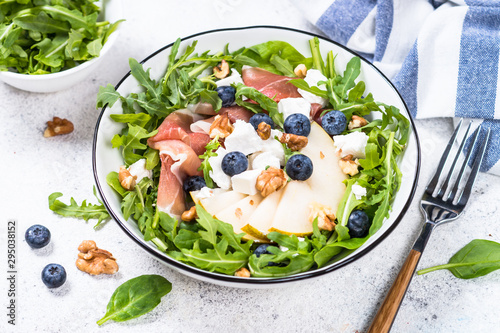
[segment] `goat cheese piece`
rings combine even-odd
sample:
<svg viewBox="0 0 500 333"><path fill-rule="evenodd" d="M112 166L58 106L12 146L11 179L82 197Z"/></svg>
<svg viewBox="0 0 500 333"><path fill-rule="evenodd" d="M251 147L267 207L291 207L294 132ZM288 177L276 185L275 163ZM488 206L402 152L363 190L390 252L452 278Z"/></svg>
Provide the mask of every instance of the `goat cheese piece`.
<svg viewBox="0 0 500 333"><path fill-rule="evenodd" d="M195 196L195 198L199 200L208 198L214 196L214 190L206 186L202 188L201 188Z"/></svg>
<svg viewBox="0 0 500 333"><path fill-rule="evenodd" d="M303 98L283 98L278 103L278 111L283 114L284 120L292 114L296 113L303 114L310 119L311 104L307 100Z"/></svg>
<svg viewBox="0 0 500 333"><path fill-rule="evenodd" d="M280 137L281 133L282 132L280 132L276 130L271 130L271 135L269 139L265 140L261 140L262 142L262 146L261 151L264 152L268 152L270 153L279 160L280 164L280 165L284 166L285 164L285 154L283 146L279 141L275 139L275 136ZM279 134L274 133L279 132Z"/></svg>
<svg viewBox="0 0 500 333"><path fill-rule="evenodd" d="M265 152L253 154L249 159L251 162L251 168L254 170L258 169L265 170L268 166L271 167L280 168L280 159L272 153L268 151Z"/></svg>
<svg viewBox="0 0 500 333"><path fill-rule="evenodd" d="M256 183L258 177L261 173L263 169L258 169L256 170L248 170L236 175L232 176L231 179L233 190L240 193L251 195L257 194Z"/></svg>
<svg viewBox="0 0 500 333"><path fill-rule="evenodd" d="M226 149L220 147L216 150L217 156L209 157L208 162L212 169L209 173L209 175L216 184L221 188L227 190L231 188L231 177L224 173L221 166L222 160L227 153Z"/></svg>
<svg viewBox="0 0 500 333"><path fill-rule="evenodd" d="M368 137L365 133L360 131L356 131L345 135L341 135L333 136L334 144L337 152L340 152L340 156L344 157L351 154L356 158L365 158L365 148L367 144Z"/></svg>
<svg viewBox="0 0 500 333"><path fill-rule="evenodd" d="M216 81L216 83L217 87L224 86L230 86L231 84L244 83L241 76L237 70L233 68L231 70L231 75L218 81Z"/></svg>
<svg viewBox="0 0 500 333"><path fill-rule="evenodd" d="M133 176L137 176L136 183L140 182L143 178L147 178L151 179L152 177L152 170L147 170L146 167L146 159L141 159L130 165L128 169L131 175Z"/></svg>
<svg viewBox="0 0 500 333"><path fill-rule="evenodd" d="M234 124L234 128L232 133L225 139L225 147L227 152L238 151L242 152L243 154L248 155L261 150L264 142L258 135L254 128L251 124L246 122L242 120L237 120Z"/></svg>
<svg viewBox="0 0 500 333"><path fill-rule="evenodd" d="M326 91L326 85L318 85L318 81L326 81L327 79L319 70L313 69L309 69L304 80L310 87L315 86L322 90ZM298 89L299 94L310 103L314 103L321 104L324 108L328 103L328 99L321 97L307 91L300 89Z"/></svg>
<svg viewBox="0 0 500 333"><path fill-rule="evenodd" d="M366 188L363 187L357 184L353 184L351 189L357 200L361 200L364 195L365 197L367 193Z"/></svg>

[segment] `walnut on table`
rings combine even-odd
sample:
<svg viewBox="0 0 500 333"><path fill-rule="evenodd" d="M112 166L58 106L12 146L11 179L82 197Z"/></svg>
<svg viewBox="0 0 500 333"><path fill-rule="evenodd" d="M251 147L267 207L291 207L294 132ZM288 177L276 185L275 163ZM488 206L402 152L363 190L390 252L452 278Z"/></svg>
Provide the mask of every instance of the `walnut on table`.
<svg viewBox="0 0 500 333"><path fill-rule="evenodd" d="M257 178L256 183L256 188L261 194L264 198L272 193L281 189L287 184L287 178L283 170L278 168L273 167L269 167L268 169L263 171Z"/></svg>
<svg viewBox="0 0 500 333"><path fill-rule="evenodd" d="M70 133L74 130L74 126L72 122L66 119L62 119L58 117L53 117L53 120L47 122L47 128L44 132L44 137L52 137L57 135L61 135Z"/></svg>
<svg viewBox="0 0 500 333"><path fill-rule="evenodd" d="M91 240L84 240L78 248L80 252L76 261L76 265L78 269L92 275L109 274L115 274L118 270L118 265L116 262L116 260L109 251L97 248L96 243Z"/></svg>
<svg viewBox="0 0 500 333"><path fill-rule="evenodd" d="M307 137L289 133L283 133L279 139L280 143L285 143L288 147L290 149L293 151L298 151L305 147L308 143L308 139Z"/></svg>

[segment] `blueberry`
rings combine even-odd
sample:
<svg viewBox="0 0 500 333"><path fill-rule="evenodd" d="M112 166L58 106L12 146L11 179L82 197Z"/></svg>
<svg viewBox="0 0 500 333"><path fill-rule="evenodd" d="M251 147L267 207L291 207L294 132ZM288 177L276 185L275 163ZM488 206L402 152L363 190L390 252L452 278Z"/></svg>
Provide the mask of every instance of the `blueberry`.
<svg viewBox="0 0 500 333"><path fill-rule="evenodd" d="M349 230L349 235L353 238L360 238L364 237L368 234L371 224L369 218L365 212L361 210L355 210L349 215L347 226Z"/></svg>
<svg viewBox="0 0 500 333"><path fill-rule="evenodd" d="M253 253L258 257L259 257L263 254L273 254L266 249L272 245L269 244L261 244L255 249ZM267 266L278 266L279 264L272 262L268 262Z"/></svg>
<svg viewBox="0 0 500 333"><path fill-rule="evenodd" d="M330 135L339 135L346 129L347 123L347 119L344 113L340 111L333 110L327 113L322 117L321 124L324 130Z"/></svg>
<svg viewBox="0 0 500 333"><path fill-rule="evenodd" d="M186 193L188 193L192 191L196 191L206 186L206 184L204 178L200 176L190 176L185 180L183 184L183 188Z"/></svg>
<svg viewBox="0 0 500 333"><path fill-rule="evenodd" d="M286 164L286 172L291 179L295 180L299 180L303 181L308 179L312 174L313 170L313 166L312 162L308 156L301 154L297 154L292 156L288 160Z"/></svg>
<svg viewBox="0 0 500 333"><path fill-rule="evenodd" d="M274 123L270 117L270 116L264 113L257 113L252 116L249 121L252 126L257 130L258 126L261 122L264 122L270 125L273 130L274 128Z"/></svg>
<svg viewBox="0 0 500 333"><path fill-rule="evenodd" d="M294 113L287 117L284 123L284 131L287 133L303 136L308 136L311 130L311 127L309 118L303 114L298 113Z"/></svg>
<svg viewBox="0 0 500 333"><path fill-rule="evenodd" d="M66 272L63 266L53 263L46 265L42 271L41 277L44 284L49 288L57 288L61 286L65 283L66 279Z"/></svg>
<svg viewBox="0 0 500 333"><path fill-rule="evenodd" d="M51 238L51 234L49 230L45 226L41 225L33 225L26 230L25 235L25 239L29 246L36 249L44 247L49 243Z"/></svg>
<svg viewBox="0 0 500 333"><path fill-rule="evenodd" d="M234 151L225 155L222 160L221 166L224 173L230 176L234 176L235 175L243 172L247 170L248 166L248 160L246 156L242 153L238 151Z"/></svg>
<svg viewBox="0 0 500 333"><path fill-rule="evenodd" d="M236 91L234 87L230 86L221 86L217 88L216 89L216 93L217 91L219 97L222 101L222 106L225 107L231 106L234 103L235 99L235 95Z"/></svg>

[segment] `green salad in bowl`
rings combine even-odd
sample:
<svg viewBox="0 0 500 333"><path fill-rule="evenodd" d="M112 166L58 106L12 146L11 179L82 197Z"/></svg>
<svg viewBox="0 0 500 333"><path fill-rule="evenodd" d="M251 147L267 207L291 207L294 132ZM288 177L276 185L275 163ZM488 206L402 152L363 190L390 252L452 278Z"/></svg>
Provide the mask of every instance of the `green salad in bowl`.
<svg viewBox="0 0 500 333"><path fill-rule="evenodd" d="M418 142L404 103L387 79L363 59L333 43L292 30L258 27L242 31L259 33L267 29L284 39L265 40L242 47L240 41L226 43L214 52L202 47L215 38L220 46L224 32L232 40L239 30L217 31L177 41L148 58L142 64L130 58L130 72L117 87L109 84L99 90L97 107L103 107L94 142L94 171L98 188L110 213L133 238L154 255L191 276L227 283L271 283L315 276L342 266L365 253L388 234L401 218L413 194L418 172ZM409 145L412 158L404 173L400 170ZM290 42L290 35L300 34L299 42ZM405 195L398 201L401 186ZM381 100L369 87L380 92Z"/></svg>

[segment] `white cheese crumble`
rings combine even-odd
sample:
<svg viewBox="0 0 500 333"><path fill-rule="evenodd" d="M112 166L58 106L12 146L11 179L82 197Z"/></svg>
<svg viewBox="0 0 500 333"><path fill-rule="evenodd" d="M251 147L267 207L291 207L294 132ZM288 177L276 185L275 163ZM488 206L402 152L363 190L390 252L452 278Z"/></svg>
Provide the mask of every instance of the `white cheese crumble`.
<svg viewBox="0 0 500 333"><path fill-rule="evenodd" d="M216 83L217 87L224 86L229 86L232 84L243 83L242 77L236 69L232 68L231 71L231 75L218 81L216 81Z"/></svg>
<svg viewBox="0 0 500 333"><path fill-rule="evenodd" d="M257 194L256 183L257 177L260 175L263 169L258 170L248 170L236 175L232 176L231 179L232 186L234 191L245 194L252 195Z"/></svg>
<svg viewBox="0 0 500 333"><path fill-rule="evenodd" d="M326 81L327 79L319 70L313 69L309 69L304 80L310 87L315 86L322 90L326 91L326 85L318 85L318 81ZM328 103L328 99L318 96L314 94L301 89L298 89L299 94L310 103L314 103L321 104L324 108Z"/></svg>
<svg viewBox="0 0 500 333"><path fill-rule="evenodd" d="M365 197L367 193L366 188L363 187L357 184L353 184L351 189L357 200L361 200L364 195Z"/></svg>
<svg viewBox="0 0 500 333"><path fill-rule="evenodd" d="M265 170L268 166L271 167L280 168L280 158L268 151L265 152L253 154L249 160L251 161L251 168L255 170L258 169Z"/></svg>
<svg viewBox="0 0 500 333"><path fill-rule="evenodd" d="M278 111L283 114L284 120L292 114L296 113L303 114L310 119L311 104L307 100L303 98L283 98L278 103Z"/></svg>
<svg viewBox="0 0 500 333"><path fill-rule="evenodd" d="M337 152L340 152L341 157L351 154L356 158L365 158L365 148L367 144L368 137L365 133L360 131L356 131L345 135L338 135L333 137L335 147Z"/></svg>
<svg viewBox="0 0 500 333"><path fill-rule="evenodd" d="M136 181L137 183L141 181L143 178L147 178L151 179L152 177L152 170L147 170L145 166L146 166L146 159L141 159L130 165L128 169L131 175L133 176L137 176Z"/></svg>
<svg viewBox="0 0 500 333"><path fill-rule="evenodd" d="M231 188L231 177L224 173L221 166L222 160L227 153L226 149L220 147L216 150L217 156L209 157L208 162L212 169L209 173L209 175L216 184L221 188L227 190Z"/></svg>
<svg viewBox="0 0 500 333"><path fill-rule="evenodd" d="M264 142L258 135L254 128L251 124L246 122L242 120L237 120L234 124L234 128L232 133L225 140L225 145L227 152L238 151L242 152L243 154L248 155L261 150Z"/></svg>
<svg viewBox="0 0 500 333"><path fill-rule="evenodd" d="M285 154L283 146L279 141L273 137L278 136L278 139L281 134L279 135L274 134L273 130L271 130L271 135L269 139L265 140L261 140L262 142L262 152L268 152L278 159L280 163L280 165L284 166L285 164Z"/></svg>

